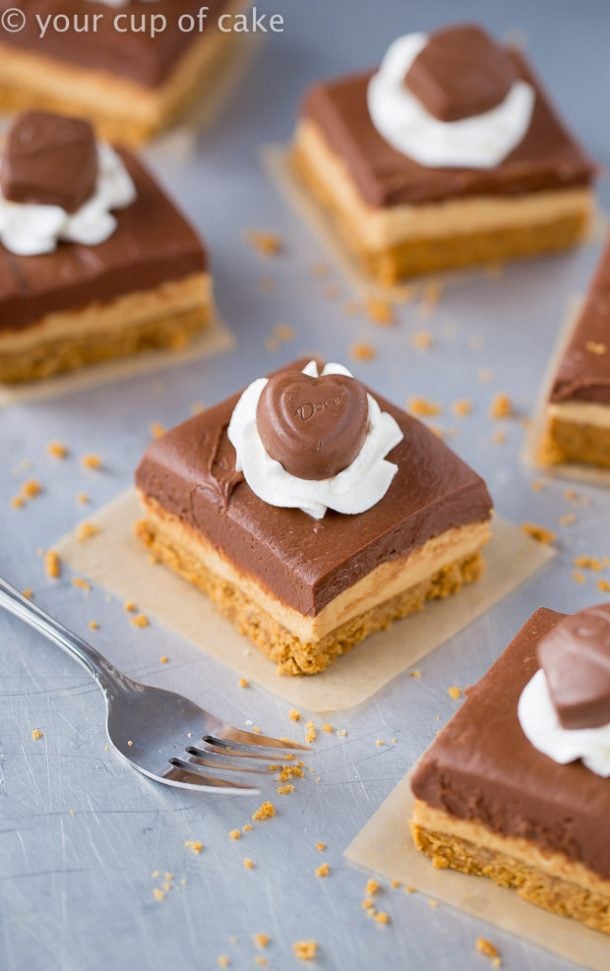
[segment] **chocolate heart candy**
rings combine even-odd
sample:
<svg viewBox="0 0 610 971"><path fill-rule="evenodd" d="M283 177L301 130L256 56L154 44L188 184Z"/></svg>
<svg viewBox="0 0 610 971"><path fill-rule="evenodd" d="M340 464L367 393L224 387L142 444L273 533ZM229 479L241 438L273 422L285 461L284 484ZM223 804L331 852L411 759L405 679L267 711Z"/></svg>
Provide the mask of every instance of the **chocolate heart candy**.
<svg viewBox="0 0 610 971"><path fill-rule="evenodd" d="M432 34L428 42L413 62L405 78L405 84L431 114L443 122L449 122L483 113L495 107L505 99L515 79L515 68L507 51L478 26L462 25L440 30Z"/></svg>
<svg viewBox="0 0 610 971"><path fill-rule="evenodd" d="M0 188L5 199L15 202L58 206L71 213L76 211L94 191L98 170L98 160L94 131L88 122L39 111L29 111L17 117L8 134L0 174Z"/></svg>
<svg viewBox="0 0 610 971"><path fill-rule="evenodd" d="M594 728L610 724L610 604L587 608L566 617L543 638L538 647L538 658L546 677L551 698L561 724L566 729Z"/></svg>
<svg viewBox="0 0 610 971"><path fill-rule="evenodd" d="M257 428L267 453L281 464L287 472L302 479L319 480L330 478L348 467L360 451L366 437L368 424L368 401L366 392L362 385L352 377L330 374L315 378L298 371L284 371L269 379L260 397L257 412Z"/></svg>

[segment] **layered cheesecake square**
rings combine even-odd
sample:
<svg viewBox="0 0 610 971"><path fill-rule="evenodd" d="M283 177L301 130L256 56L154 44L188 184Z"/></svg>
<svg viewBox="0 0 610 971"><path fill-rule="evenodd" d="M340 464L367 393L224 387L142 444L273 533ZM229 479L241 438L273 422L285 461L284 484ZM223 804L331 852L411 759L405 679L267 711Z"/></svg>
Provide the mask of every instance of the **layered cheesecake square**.
<svg viewBox="0 0 610 971"><path fill-rule="evenodd" d="M610 241L606 247L571 335L554 374L550 393L546 402L545 431L538 459L544 464L576 463L610 469Z"/></svg>
<svg viewBox="0 0 610 971"><path fill-rule="evenodd" d="M237 394L180 425L149 446L137 471L136 483L145 514L136 531L153 556L205 592L235 626L272 660L284 675L316 674L368 636L423 607L430 600L448 597L479 577L484 566L481 551L490 534L491 501L484 482L430 430L390 402L368 391L401 438L386 457L395 471L385 494L366 511L350 515L329 508L320 518L314 503L312 515L299 508L282 508L258 496L237 467L235 448L228 434L238 404L246 394ZM271 378L298 374L313 366L305 358L283 368ZM306 400L290 412L307 423L315 408ZM331 410L343 390L334 388L319 406ZM263 485L284 474L278 460L263 477ZM365 476L344 499L346 503L368 483ZM307 460L317 462L324 449L317 447ZM353 401L350 419L359 405Z"/></svg>
<svg viewBox="0 0 610 971"><path fill-rule="evenodd" d="M433 865L491 879L498 885L516 890L526 901L610 934L610 841L607 834L610 817L610 734L593 715L603 700L607 710L601 721L609 722L610 607L589 609L571 617L545 608L536 611L483 679L468 692L467 700L423 756L411 780L415 800L411 828L416 847L431 858ZM546 658L539 650L544 642L560 655L549 684L556 694L557 712L551 706L548 689L539 692ZM553 757L533 745L522 727L525 688L537 691L524 724L534 723L540 736L539 745L552 753ZM579 757L590 746L595 772ZM591 728L579 732L584 723L603 735L591 738ZM594 643L599 653L594 662Z"/></svg>
<svg viewBox="0 0 610 971"><path fill-rule="evenodd" d="M219 17L229 17L246 8L246 0L211 0L203 6L198 0L97 0L22 0L15 16L13 0L0 0L0 15L19 18L20 29L0 31L0 110L15 112L33 107L88 118L104 138L135 144L147 139L178 121L205 90L212 88L236 35L229 29L219 30Z"/></svg>
<svg viewBox="0 0 610 971"><path fill-rule="evenodd" d="M591 188L593 166L560 118L522 52L499 44L475 26L459 25L431 35L409 35L394 42L380 68L318 83L308 91L302 104L292 152L295 169L312 197L323 206L345 244L369 274L386 285L410 276L474 264L491 263L569 247L583 238L589 223L593 202ZM515 126L514 148L507 144L488 157L489 144L501 143L498 134L511 125ZM504 99L495 115L484 98L494 82L501 86L494 97ZM402 78L401 62L413 64ZM421 52L412 62L412 47ZM487 141L484 125L491 125Z"/></svg>
<svg viewBox="0 0 610 971"><path fill-rule="evenodd" d="M182 348L212 320L213 300L207 253L198 235L144 165L129 149L97 146L88 123L42 112L30 112L18 117L5 147L0 184L0 383L14 383L31 381L146 350ZM121 206L106 211L100 200L102 192L116 192L118 185ZM73 195L83 180L84 196ZM106 170L96 177L90 166ZM57 239L48 229L57 224ZM63 238L62 233L80 239Z"/></svg>

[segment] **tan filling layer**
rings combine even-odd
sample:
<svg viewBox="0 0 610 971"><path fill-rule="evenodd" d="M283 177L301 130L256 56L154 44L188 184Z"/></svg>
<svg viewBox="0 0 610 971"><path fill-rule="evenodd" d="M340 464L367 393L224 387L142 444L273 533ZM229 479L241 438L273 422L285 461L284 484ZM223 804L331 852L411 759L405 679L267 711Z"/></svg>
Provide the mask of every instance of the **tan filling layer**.
<svg viewBox="0 0 610 971"><path fill-rule="evenodd" d="M80 310L50 314L38 322L17 331L0 331L0 382L11 383L39 379L111 358L121 357L144 350L158 348L179 349L212 320L213 304L211 277L207 274L194 274L182 280L166 282L154 290L133 293L104 303L93 303Z"/></svg>
<svg viewBox="0 0 610 971"><path fill-rule="evenodd" d="M602 468L610 468L610 426L603 427L599 424L566 420L560 410L559 415L549 416L546 429L536 457L541 464L552 465L574 462L596 466Z"/></svg>
<svg viewBox="0 0 610 971"><path fill-rule="evenodd" d="M303 641L320 640L342 625L434 575L451 564L468 558L477 553L490 537L489 523L478 523L450 530L430 540L421 548L400 559L385 562L338 595L315 616L306 616L281 601L253 579L242 572L199 534L166 512L156 501L140 496L150 524L152 524L158 541L180 550L220 578L227 581L236 587L293 635Z"/></svg>
<svg viewBox="0 0 610 971"><path fill-rule="evenodd" d="M0 44L0 107L11 112L34 106L74 115L82 114L93 121L101 134L108 139L136 143L149 137L176 121L184 112L207 78L212 82L220 61L235 41L235 33L221 31L211 24L187 49L168 80L160 87L150 88L106 71L83 68ZM233 0L224 11L232 15L247 7L245 0Z"/></svg>
<svg viewBox="0 0 610 971"><path fill-rule="evenodd" d="M605 429L610 429L610 406L591 402L564 402L548 404L548 414L551 419L578 425L590 425Z"/></svg>
<svg viewBox="0 0 610 971"><path fill-rule="evenodd" d="M411 830L416 847L429 856L436 867L453 869L491 879L500 886L516 889L519 895L530 902L561 915L570 917L606 933L610 933L610 880L603 878L578 861L573 861L561 854L546 851L523 838L501 836L480 823L459 819L416 799L411 822Z"/></svg>
<svg viewBox="0 0 610 971"><path fill-rule="evenodd" d="M345 163L331 150L323 134L313 122L305 119L298 123L295 142L296 150L324 186L325 191L362 246L370 250L383 250L410 238L433 238L511 229L549 222L575 215L590 217L594 196L588 188L542 191L514 197L471 197L423 205L400 205L384 208L373 208L364 202Z"/></svg>

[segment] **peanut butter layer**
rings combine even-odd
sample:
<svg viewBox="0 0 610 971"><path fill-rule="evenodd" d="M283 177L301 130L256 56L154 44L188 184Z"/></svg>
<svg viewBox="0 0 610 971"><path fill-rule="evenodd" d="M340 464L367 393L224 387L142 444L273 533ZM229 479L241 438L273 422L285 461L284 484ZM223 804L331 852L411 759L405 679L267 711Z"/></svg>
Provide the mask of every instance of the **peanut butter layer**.
<svg viewBox="0 0 610 971"><path fill-rule="evenodd" d="M200 533L203 541L213 546L244 575L252 577L275 597L304 616L316 616L341 593L383 563L399 559L450 529L490 520L491 501L484 482L434 434L414 418L375 394L381 408L395 417L405 437L387 457L399 467L386 496L368 511L351 517L330 511L318 522L299 510L275 508L261 501L235 471L235 452L225 433L239 395L234 396L172 430L149 447L137 471L135 482L144 496ZM306 358L288 366L301 369L308 362Z"/></svg>
<svg viewBox="0 0 610 971"><path fill-rule="evenodd" d="M607 407L610 417L610 241L605 249L567 347L556 371L550 398L552 403L584 402Z"/></svg>
<svg viewBox="0 0 610 971"><path fill-rule="evenodd" d="M422 759L412 779L412 788L416 798L430 808L441 811L453 819L479 823L500 836L526 840L537 852L557 854L606 880L610 880L610 846L607 829L610 812L610 786L608 780L590 771L579 761L560 765L534 748L522 732L516 713L521 691L539 667L536 654L538 641L566 615L547 609L537 610L485 677L470 691L466 702L441 733Z"/></svg>
<svg viewBox="0 0 610 971"><path fill-rule="evenodd" d="M402 203L418 205L471 196L508 196L545 190L587 185L592 181L593 166L578 144L567 131L522 55L512 50L511 55L518 74L535 88L536 100L530 128L521 143L497 166L491 169L431 168L423 166L391 147L377 131L370 118L367 105L367 86L373 72L360 73L317 85L307 93L301 115L314 122L324 134L333 152L345 162L364 201L374 207L391 207Z"/></svg>
<svg viewBox="0 0 610 971"><path fill-rule="evenodd" d="M197 234L154 179L129 151L121 150L120 154L135 183L137 194L136 201L125 209L114 213L119 225L108 240L94 247L62 242L53 253L30 256L17 256L0 245L0 334L29 326L52 314L81 309L91 304L100 304L134 292L154 290L162 283L203 273L207 267L207 255Z"/></svg>
<svg viewBox="0 0 610 971"><path fill-rule="evenodd" d="M154 88L166 81L188 48L201 36L198 27L193 31L178 29L178 19L183 15L190 15L196 20L200 7L209 8L203 30L211 31L217 18L227 4L227 0L210 0L203 6L199 0L159 0L153 5L136 0L128 3L124 10L97 1L83 4L82 0L21 0L19 7L27 17L24 28L16 33L2 32L2 44L39 55L43 57L134 80L142 86ZM97 29L59 31L49 28L41 38L39 22L45 23L49 17L66 16L73 25L76 19L83 25L85 13L89 15L89 22L98 14ZM137 29L143 16L150 19L154 14L167 17L167 28L151 36L151 31ZM135 29L130 29L129 19L119 20L120 30L115 29L113 19L117 15L136 16ZM0 0L0 14L16 5L12 0Z"/></svg>

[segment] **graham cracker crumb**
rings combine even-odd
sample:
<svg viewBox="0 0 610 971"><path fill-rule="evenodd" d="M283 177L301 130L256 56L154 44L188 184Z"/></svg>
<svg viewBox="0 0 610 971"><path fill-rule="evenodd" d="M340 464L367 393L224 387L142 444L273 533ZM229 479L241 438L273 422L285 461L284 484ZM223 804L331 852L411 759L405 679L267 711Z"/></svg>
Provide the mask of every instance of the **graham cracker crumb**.
<svg viewBox="0 0 610 971"><path fill-rule="evenodd" d="M318 852L322 852L326 851L327 847L326 843L322 841L318 841L315 846L315 847Z"/></svg>
<svg viewBox="0 0 610 971"><path fill-rule="evenodd" d="M568 526L572 525L576 523L576 515L573 513L567 513L560 516L558 521L561 526Z"/></svg>
<svg viewBox="0 0 610 971"><path fill-rule="evenodd" d="M390 302L381 298L371 297L365 301L364 307L366 314L372 322L381 326L385 326L392 325L395 321L394 308Z"/></svg>
<svg viewBox="0 0 610 971"><path fill-rule="evenodd" d="M332 724L328 723L324 723L321 727L321 729L324 733L329 734L333 734L334 732L334 727Z"/></svg>
<svg viewBox="0 0 610 971"><path fill-rule="evenodd" d="M422 672L419 670L414 670L408 673L411 675L409 676L415 679L420 679L422 676Z"/></svg>
<svg viewBox="0 0 610 971"><path fill-rule="evenodd" d="M131 623L134 626L141 629L146 628L150 625L150 621L148 619L144 614L140 613L132 618Z"/></svg>
<svg viewBox="0 0 610 971"><path fill-rule="evenodd" d="M298 710L293 708L288 712L288 716L291 721L295 722L299 722L301 718L301 714Z"/></svg>
<svg viewBox="0 0 610 971"><path fill-rule="evenodd" d="M342 728L343 729L337 729L337 733L336 731L337 736L342 738L347 737L347 733L348 734L346 729Z"/></svg>
<svg viewBox="0 0 610 971"><path fill-rule="evenodd" d="M328 863L324 862L317 867L314 872L315 872L316 877L323 878L327 877L331 871L330 867Z"/></svg>
<svg viewBox="0 0 610 971"><path fill-rule="evenodd" d="M276 814L275 808L271 802L265 800L252 815L252 821L265 821L274 817Z"/></svg>
<svg viewBox="0 0 610 971"><path fill-rule="evenodd" d="M271 353L279 350L280 344L278 340L274 337L270 336L265 339L264 345L266 350Z"/></svg>
<svg viewBox="0 0 610 971"><path fill-rule="evenodd" d="M61 460L65 459L69 454L69 450L67 446L59 441L55 440L48 443L46 447L46 451L48 455L56 459Z"/></svg>
<svg viewBox="0 0 610 971"><path fill-rule="evenodd" d="M492 420L501 420L510 418L513 414L513 408L511 400L506 392L499 392L494 397L490 405L489 415Z"/></svg>
<svg viewBox="0 0 610 971"><path fill-rule="evenodd" d="M90 499L87 493L81 492L76 495L76 502L84 505L89 503Z"/></svg>
<svg viewBox="0 0 610 971"><path fill-rule="evenodd" d="M276 788L276 792L281 795L285 795L292 794L295 790L295 786L290 783L286 783Z"/></svg>
<svg viewBox="0 0 610 971"><path fill-rule="evenodd" d="M544 490L548 485L547 481L541 480L535 480L530 483L531 489L535 492L539 492Z"/></svg>
<svg viewBox="0 0 610 971"><path fill-rule="evenodd" d="M461 698L462 692L458 686L454 685L448 688L447 693L453 700L457 700Z"/></svg>
<svg viewBox="0 0 610 971"><path fill-rule="evenodd" d="M246 229L243 233L243 237L248 244L262 255L267 256L276 256L284 250L284 244L282 239L279 234L268 231L253 229Z"/></svg>
<svg viewBox="0 0 610 971"><path fill-rule="evenodd" d="M438 901L433 898L427 898L427 903L430 908L434 909L438 907Z"/></svg>
<svg viewBox="0 0 610 971"><path fill-rule="evenodd" d="M427 350L431 348L434 342L434 338L430 331L425 330L414 333L411 337L410 342L412 347L417 350Z"/></svg>
<svg viewBox="0 0 610 971"><path fill-rule="evenodd" d="M162 889L154 887L152 891L153 898L158 902L164 901L166 894Z"/></svg>
<svg viewBox="0 0 610 971"><path fill-rule="evenodd" d="M422 295L422 299L418 308L418 316L422 319L427 319L432 315L440 299L442 289L439 280L431 280L425 284Z"/></svg>
<svg viewBox="0 0 610 971"><path fill-rule="evenodd" d="M243 859L243 867L249 870L253 870L255 868L255 864L253 860L247 857Z"/></svg>
<svg viewBox="0 0 610 971"><path fill-rule="evenodd" d="M22 590L22 596L27 599L30 600L34 597L34 592L32 588L29 587Z"/></svg>
<svg viewBox="0 0 610 971"><path fill-rule="evenodd" d="M270 944L271 940L270 936L264 933L258 933L253 935L253 939L255 946L261 949L267 948Z"/></svg>
<svg viewBox="0 0 610 971"><path fill-rule="evenodd" d="M94 453L89 453L84 455L81 461L81 464L84 469L91 470L99 470L102 466L102 460L100 456Z"/></svg>
<svg viewBox="0 0 610 971"><path fill-rule="evenodd" d="M78 527L76 533L76 538L78 542L85 542L98 535L101 531L99 527L92 523L84 520Z"/></svg>
<svg viewBox="0 0 610 971"><path fill-rule="evenodd" d="M166 428L161 422L157 421L153 421L149 426L149 433L152 439L156 440L162 437L166 432Z"/></svg>
<svg viewBox="0 0 610 971"><path fill-rule="evenodd" d="M365 342L357 342L350 347L349 356L358 361L367 362L375 359L377 353L375 347L369 343Z"/></svg>
<svg viewBox="0 0 610 971"><path fill-rule="evenodd" d="M292 326L280 323L275 326L274 331L274 335L280 342L290 342L294 340L296 336L296 331Z"/></svg>
<svg viewBox="0 0 610 971"><path fill-rule="evenodd" d="M268 962L266 958L264 956L260 955L256 955L255 958L255 964L260 967L266 967L268 966Z"/></svg>
<svg viewBox="0 0 610 971"><path fill-rule="evenodd" d="M439 415L442 410L441 406L425 398L417 396L412 396L407 403L407 409L414 415L421 417L434 417Z"/></svg>
<svg viewBox="0 0 610 971"><path fill-rule="evenodd" d="M23 508L26 504L24 499L21 495L17 495L12 497L10 503L12 507L16 509L19 508Z"/></svg>
<svg viewBox="0 0 610 971"><path fill-rule="evenodd" d="M159 663L164 664L170 663L169 662L169 657L166 655L162 655L159 659Z"/></svg>
<svg viewBox="0 0 610 971"><path fill-rule="evenodd" d="M250 687L250 683L249 682L246 678L242 677L238 680L238 686L243 689L249 688Z"/></svg>
<svg viewBox="0 0 610 971"><path fill-rule="evenodd" d="M186 840L184 844L185 847L190 850L194 853L198 855L202 852L204 848L204 844L199 840Z"/></svg>
<svg viewBox="0 0 610 971"><path fill-rule="evenodd" d="M230 967L231 963L229 956L222 954L217 957L217 961L218 967L222 969L226 969Z"/></svg>
<svg viewBox="0 0 610 971"><path fill-rule="evenodd" d="M61 575L62 570L61 561L58 554L54 551L49 551L45 554L44 561L45 572L47 576L52 579L58 579Z"/></svg>
<svg viewBox="0 0 610 971"><path fill-rule="evenodd" d="M242 832L248 832L252 831L253 827L250 823L246 823L242 828Z"/></svg>
<svg viewBox="0 0 610 971"><path fill-rule="evenodd" d="M396 879L391 880L391 885L392 889L400 889L402 885L400 881Z"/></svg>
<svg viewBox="0 0 610 971"><path fill-rule="evenodd" d="M588 340L585 345L587 351L592 354L600 356L606 354L608 350L608 346L602 342L597 342L592 340Z"/></svg>
<svg viewBox="0 0 610 971"><path fill-rule="evenodd" d="M385 912L380 911L374 914L374 918L376 922L384 925L388 925L391 921L390 915Z"/></svg>
<svg viewBox="0 0 610 971"><path fill-rule="evenodd" d="M206 405L201 401L197 401L192 403L190 411L193 416L204 413L206 409Z"/></svg>
<svg viewBox="0 0 610 971"><path fill-rule="evenodd" d="M362 909L367 910L374 910L374 901L371 899L366 897L362 900L361 905Z"/></svg>
<svg viewBox="0 0 610 971"><path fill-rule="evenodd" d="M503 445L506 441L506 432L502 429L498 429L493 432L492 438L492 442L496 444Z"/></svg>
<svg viewBox="0 0 610 971"><path fill-rule="evenodd" d="M72 585L76 588L82 589L82 590L87 592L91 590L91 584L86 579L78 577L72 578Z"/></svg>
<svg viewBox="0 0 610 971"><path fill-rule="evenodd" d="M493 943L484 937L478 937L475 942L475 948L477 952L492 959L496 959L500 962L494 965L495 967L499 967L501 962L499 951Z"/></svg>
<svg viewBox="0 0 610 971"><path fill-rule="evenodd" d="M130 600L124 601L124 610L129 613L137 613L137 607L136 603Z"/></svg>
<svg viewBox="0 0 610 971"><path fill-rule="evenodd" d="M586 577L582 572L574 570L572 573L572 580L579 585L583 585L586 581Z"/></svg>
<svg viewBox="0 0 610 971"><path fill-rule="evenodd" d="M547 528L538 524L532 523L523 523L521 526L521 530L532 539L538 542L546 545L550 545L556 541L556 534Z"/></svg>
<svg viewBox="0 0 610 971"><path fill-rule="evenodd" d="M39 728L34 728L31 732L31 736L32 740L39 740L44 737L44 735L43 731Z"/></svg>
<svg viewBox="0 0 610 971"><path fill-rule="evenodd" d="M385 740L384 740L380 738L375 741L375 744L377 747L381 747L385 745Z"/></svg>
<svg viewBox="0 0 610 971"><path fill-rule="evenodd" d="M20 491L23 498L28 499L33 499L40 495L42 491L42 486L38 480L34 479L28 479L22 485Z"/></svg>
<svg viewBox="0 0 610 971"><path fill-rule="evenodd" d="M376 879L370 878L367 882L365 886L365 894L368 896L374 896L379 893L381 889L381 885Z"/></svg>
<svg viewBox="0 0 610 971"><path fill-rule="evenodd" d="M307 961L312 961L316 959L318 952L318 943L314 940L303 940L293 943L292 947L295 956L298 960Z"/></svg>
<svg viewBox="0 0 610 971"><path fill-rule="evenodd" d="M229 832L229 838L234 841L241 839L241 830L239 829L234 829L230 831Z"/></svg>
<svg viewBox="0 0 610 971"><path fill-rule="evenodd" d="M311 721L306 723L306 728L305 739L308 744L314 743L317 739L317 730L313 722Z"/></svg>
<svg viewBox="0 0 610 971"><path fill-rule="evenodd" d="M90 620L87 625L89 629L93 631L101 629L100 628L100 624L95 620Z"/></svg>
<svg viewBox="0 0 610 971"><path fill-rule="evenodd" d="M455 414L459 417L464 417L470 415L472 412L473 407L472 402L468 399L458 399L452 403L451 408L454 414Z"/></svg>
<svg viewBox="0 0 610 971"><path fill-rule="evenodd" d="M597 587L601 592L610 593L610 581L603 579L599 579L596 584Z"/></svg>
<svg viewBox="0 0 610 971"><path fill-rule="evenodd" d="M596 572L600 572L604 569L602 561L599 558L586 555L579 555L574 558L573 563L575 567Z"/></svg>

